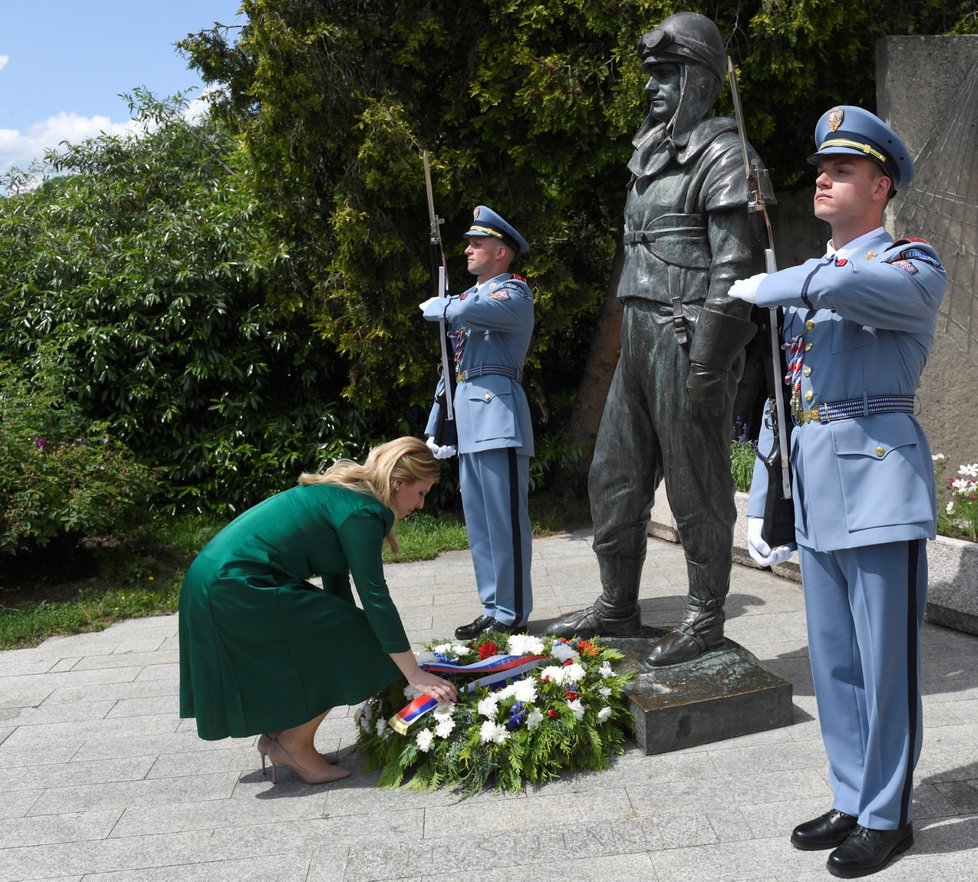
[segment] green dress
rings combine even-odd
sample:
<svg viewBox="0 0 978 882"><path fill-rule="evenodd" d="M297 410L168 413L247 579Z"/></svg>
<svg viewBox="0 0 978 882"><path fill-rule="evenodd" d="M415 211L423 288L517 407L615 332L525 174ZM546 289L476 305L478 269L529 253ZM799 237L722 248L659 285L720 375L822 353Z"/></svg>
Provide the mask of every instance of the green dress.
<svg viewBox="0 0 978 882"><path fill-rule="evenodd" d="M196 717L199 737L210 740L275 731L305 723L332 706L355 704L387 687L400 673L388 654L411 648L383 576L382 544L394 521L394 513L372 496L335 484L299 486L273 496L240 515L207 544L189 568L180 594L180 717ZM349 581L351 573L363 608L356 606ZM306 580L317 574L323 577L323 590Z"/></svg>

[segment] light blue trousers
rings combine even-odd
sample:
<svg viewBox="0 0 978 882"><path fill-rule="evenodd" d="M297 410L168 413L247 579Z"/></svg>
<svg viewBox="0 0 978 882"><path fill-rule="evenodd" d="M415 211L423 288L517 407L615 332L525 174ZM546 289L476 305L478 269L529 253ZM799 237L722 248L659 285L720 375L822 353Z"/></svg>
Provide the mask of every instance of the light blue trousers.
<svg viewBox="0 0 978 882"><path fill-rule="evenodd" d="M822 736L829 762L835 809L857 817L860 825L874 829L894 829L912 820L912 781L922 742L922 704L920 690L919 632L924 616L927 588L927 568L925 540L916 540L819 553L800 545L799 554L805 598L810 657Z"/></svg>
<svg viewBox="0 0 978 882"><path fill-rule="evenodd" d="M460 482L463 507L478 591L485 614L494 617L503 624L523 624L532 611L531 565L531 529L528 511L529 457L517 453L513 447L460 455Z"/></svg>

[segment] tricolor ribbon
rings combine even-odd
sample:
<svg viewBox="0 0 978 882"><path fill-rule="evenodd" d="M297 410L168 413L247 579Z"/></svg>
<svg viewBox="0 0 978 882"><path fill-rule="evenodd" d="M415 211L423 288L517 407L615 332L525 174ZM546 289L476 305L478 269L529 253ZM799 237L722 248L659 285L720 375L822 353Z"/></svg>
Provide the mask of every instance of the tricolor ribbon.
<svg viewBox="0 0 978 882"><path fill-rule="evenodd" d="M493 655L477 662L464 665L447 662L424 663L420 666L429 672L441 674L485 674L457 690L461 693L472 693L482 686L491 686L497 688L550 658L544 655L517 656L513 655ZM388 722L391 728L402 736L406 735L411 725L422 716L437 707L439 701L422 693L394 715Z"/></svg>

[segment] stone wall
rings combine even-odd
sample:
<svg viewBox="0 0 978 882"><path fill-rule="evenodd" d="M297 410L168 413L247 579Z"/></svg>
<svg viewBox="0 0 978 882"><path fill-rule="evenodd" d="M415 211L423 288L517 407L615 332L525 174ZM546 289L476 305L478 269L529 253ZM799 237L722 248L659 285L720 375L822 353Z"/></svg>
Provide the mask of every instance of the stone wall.
<svg viewBox="0 0 978 882"><path fill-rule="evenodd" d="M948 454L952 473L959 464L978 462L978 317L978 270L975 265L978 239L978 36L887 37L877 43L877 113L903 137L917 165L917 178L906 194L898 194L888 213L888 227L894 235L923 236L935 245L949 273L949 283L934 345L920 388L921 420L934 451Z"/></svg>

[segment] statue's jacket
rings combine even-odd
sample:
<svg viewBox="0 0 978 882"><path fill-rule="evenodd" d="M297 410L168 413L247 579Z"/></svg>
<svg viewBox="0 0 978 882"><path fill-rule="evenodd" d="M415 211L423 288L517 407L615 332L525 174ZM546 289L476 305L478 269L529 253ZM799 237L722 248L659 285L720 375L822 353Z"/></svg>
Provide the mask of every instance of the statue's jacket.
<svg viewBox="0 0 978 882"><path fill-rule="evenodd" d="M660 135L653 143L636 141L636 150L628 164L632 174L624 210L625 259L617 293L620 299L640 298L668 304L702 304L709 299L711 307L745 316L744 303L728 299L725 293L734 280L751 275L755 270L748 229L746 176L735 121L724 116L705 119L692 130L685 145L679 145Z"/></svg>
<svg viewBox="0 0 978 882"><path fill-rule="evenodd" d="M451 297L431 302L423 314L429 321L446 320L454 348L457 384L453 400L458 436L458 452L463 454L513 447L521 455L533 456L534 441L528 400L522 385L523 363L531 341L534 325L534 308L531 290L523 278L505 273ZM437 423L439 403L435 400L425 432L431 436ZM440 379L435 399L444 386Z"/></svg>
<svg viewBox="0 0 978 882"><path fill-rule="evenodd" d="M849 244L844 257L832 254L766 276L757 292L758 307L784 306L784 337L794 369L790 371L796 408L811 410L830 403L915 395L935 334L936 322L947 276L933 247L920 240L894 240L881 228ZM790 441L797 542L816 551L830 551L935 536L935 482L930 448L916 416L910 412L886 412L822 422L815 420L795 425ZM747 515L761 518L768 486L767 472L758 460L750 493ZM773 434L766 424L757 443L760 455L773 450Z"/></svg>

